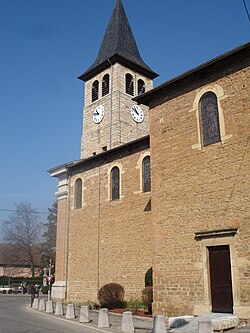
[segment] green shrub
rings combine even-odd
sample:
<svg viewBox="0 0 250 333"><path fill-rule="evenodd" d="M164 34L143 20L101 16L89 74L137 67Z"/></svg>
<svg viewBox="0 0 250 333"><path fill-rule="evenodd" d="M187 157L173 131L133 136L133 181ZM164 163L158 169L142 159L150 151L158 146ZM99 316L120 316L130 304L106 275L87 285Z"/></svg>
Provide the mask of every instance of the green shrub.
<svg viewBox="0 0 250 333"><path fill-rule="evenodd" d="M149 268L145 275L145 287L152 286L153 286L153 270L151 266L150 270Z"/></svg>
<svg viewBox="0 0 250 333"><path fill-rule="evenodd" d="M146 287L145 287L142 292L142 300L146 305L148 309L148 312L151 313L152 313L153 294L153 288L150 286Z"/></svg>
<svg viewBox="0 0 250 333"><path fill-rule="evenodd" d="M41 291L42 291L43 294L48 294L49 286L43 286Z"/></svg>
<svg viewBox="0 0 250 333"><path fill-rule="evenodd" d="M132 310L130 311L135 312L139 310L143 310L147 307L146 306L141 300L131 300L129 301L125 301L124 303L124 307L127 309Z"/></svg>
<svg viewBox="0 0 250 333"><path fill-rule="evenodd" d="M124 301L124 288L120 285L116 283L110 283L105 285L99 289L97 297L101 307L110 309L123 307L122 306Z"/></svg>

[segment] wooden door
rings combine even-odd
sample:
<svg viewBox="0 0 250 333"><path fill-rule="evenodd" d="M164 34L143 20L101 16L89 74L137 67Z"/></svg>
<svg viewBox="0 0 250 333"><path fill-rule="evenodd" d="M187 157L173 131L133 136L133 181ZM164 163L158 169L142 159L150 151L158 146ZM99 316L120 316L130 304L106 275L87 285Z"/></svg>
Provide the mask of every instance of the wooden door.
<svg viewBox="0 0 250 333"><path fill-rule="evenodd" d="M210 282L211 286L212 312L233 313L233 307L232 286L231 271L230 254L229 245L219 246L208 247L209 253Z"/></svg>

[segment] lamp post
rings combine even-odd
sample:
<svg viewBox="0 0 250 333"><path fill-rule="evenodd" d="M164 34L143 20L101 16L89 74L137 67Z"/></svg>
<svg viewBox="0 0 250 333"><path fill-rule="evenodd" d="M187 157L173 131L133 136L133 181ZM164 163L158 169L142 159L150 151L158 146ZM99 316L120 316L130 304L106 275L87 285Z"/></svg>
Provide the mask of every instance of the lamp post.
<svg viewBox="0 0 250 333"><path fill-rule="evenodd" d="M49 265L43 269L44 273L43 278L43 286L49 285L48 286L48 301L52 300L51 299L51 281L53 276L52 275L52 269L54 266L53 264L52 266L52 261L50 257L49 261Z"/></svg>
<svg viewBox="0 0 250 333"><path fill-rule="evenodd" d="M49 288L48 289L48 301L52 300L51 299L51 282L52 278L51 271L52 267L51 262L51 257L49 261L48 278L47 276Z"/></svg>

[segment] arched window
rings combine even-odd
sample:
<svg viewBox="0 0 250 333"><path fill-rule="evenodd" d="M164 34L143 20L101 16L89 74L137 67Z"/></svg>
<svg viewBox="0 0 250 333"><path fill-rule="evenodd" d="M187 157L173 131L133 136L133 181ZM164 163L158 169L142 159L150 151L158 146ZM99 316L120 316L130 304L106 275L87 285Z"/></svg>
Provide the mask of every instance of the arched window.
<svg viewBox="0 0 250 333"><path fill-rule="evenodd" d="M74 197L75 201L75 209L83 208L82 207L82 180L79 178L78 178L75 183L75 193Z"/></svg>
<svg viewBox="0 0 250 333"><path fill-rule="evenodd" d="M141 79L139 79L137 83L138 91L138 95L140 95L144 93L145 93L145 82Z"/></svg>
<svg viewBox="0 0 250 333"><path fill-rule="evenodd" d="M102 81L102 96L104 96L108 94L109 92L109 74L105 74Z"/></svg>
<svg viewBox="0 0 250 333"><path fill-rule="evenodd" d="M99 84L98 80L97 80L93 82L92 89L92 102L96 101L97 99L98 101L99 95Z"/></svg>
<svg viewBox="0 0 250 333"><path fill-rule="evenodd" d="M151 190L151 183L150 166L150 156L145 156L142 162L142 191L145 192L150 192Z"/></svg>
<svg viewBox="0 0 250 333"><path fill-rule="evenodd" d="M200 128L202 141L202 145L204 146L212 144L221 141L220 133L219 118L218 109L217 96L212 91L205 93L201 98L199 102L200 124Z"/></svg>
<svg viewBox="0 0 250 333"><path fill-rule="evenodd" d="M119 200L120 196L120 172L118 167L113 167L111 171L111 200Z"/></svg>
<svg viewBox="0 0 250 333"><path fill-rule="evenodd" d="M134 83L133 78L131 74L126 74L125 78L126 82L126 93L132 96L134 96Z"/></svg>

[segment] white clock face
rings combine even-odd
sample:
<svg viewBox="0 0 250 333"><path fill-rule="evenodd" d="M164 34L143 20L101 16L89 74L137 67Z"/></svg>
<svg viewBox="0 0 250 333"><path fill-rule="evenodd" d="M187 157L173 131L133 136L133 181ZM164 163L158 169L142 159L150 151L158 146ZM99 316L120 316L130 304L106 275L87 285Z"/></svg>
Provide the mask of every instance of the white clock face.
<svg viewBox="0 0 250 333"><path fill-rule="evenodd" d="M104 116L104 107L102 105L98 105L100 106L97 106L93 113L93 122L97 124L101 122Z"/></svg>
<svg viewBox="0 0 250 333"><path fill-rule="evenodd" d="M144 113L140 106L138 105L133 105L131 108L131 115L134 121L138 122L139 123L143 122L144 118Z"/></svg>

